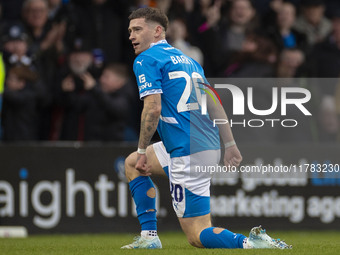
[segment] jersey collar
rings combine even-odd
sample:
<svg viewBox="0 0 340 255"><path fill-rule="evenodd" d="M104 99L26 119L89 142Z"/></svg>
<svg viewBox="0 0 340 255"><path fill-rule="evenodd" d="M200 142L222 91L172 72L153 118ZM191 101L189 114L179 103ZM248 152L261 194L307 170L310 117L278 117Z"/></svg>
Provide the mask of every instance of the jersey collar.
<svg viewBox="0 0 340 255"><path fill-rule="evenodd" d="M167 43L166 44L168 43L167 40L163 39L164 40L157 41L159 42L151 43L149 48L150 48L156 45L161 44Z"/></svg>

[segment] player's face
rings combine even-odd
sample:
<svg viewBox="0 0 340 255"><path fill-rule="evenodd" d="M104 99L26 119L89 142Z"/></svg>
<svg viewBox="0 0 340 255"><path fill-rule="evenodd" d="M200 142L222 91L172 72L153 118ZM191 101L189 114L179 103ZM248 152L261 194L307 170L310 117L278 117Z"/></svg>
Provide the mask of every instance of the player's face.
<svg viewBox="0 0 340 255"><path fill-rule="evenodd" d="M150 47L150 44L154 42L155 27L150 23L146 23L144 18L137 18L139 19L134 19L130 21L130 24L128 29L130 34L129 40L130 39L131 41L136 55L137 55L146 50Z"/></svg>

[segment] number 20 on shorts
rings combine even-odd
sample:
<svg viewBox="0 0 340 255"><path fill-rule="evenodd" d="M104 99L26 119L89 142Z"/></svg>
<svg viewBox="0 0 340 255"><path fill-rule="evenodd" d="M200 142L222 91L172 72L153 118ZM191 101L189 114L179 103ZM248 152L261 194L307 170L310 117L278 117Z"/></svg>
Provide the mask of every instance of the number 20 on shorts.
<svg viewBox="0 0 340 255"><path fill-rule="evenodd" d="M177 184L170 183L170 192L173 200L174 200L179 203L180 202L183 200L184 196L183 191L183 187L181 185Z"/></svg>

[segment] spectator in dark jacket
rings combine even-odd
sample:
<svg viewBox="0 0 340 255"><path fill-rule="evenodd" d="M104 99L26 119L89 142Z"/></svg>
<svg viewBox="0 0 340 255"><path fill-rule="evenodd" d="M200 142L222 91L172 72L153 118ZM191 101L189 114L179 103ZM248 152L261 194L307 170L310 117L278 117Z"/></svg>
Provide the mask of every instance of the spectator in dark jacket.
<svg viewBox="0 0 340 255"><path fill-rule="evenodd" d="M79 19L76 28L81 36L90 43L92 50L96 48L100 59L98 60L105 61L105 63L116 62L122 62L124 55L124 50L123 49L126 36L125 36L124 32L126 33L127 29L123 30L124 26L121 19L107 0L91 0L91 4L86 5L83 7L78 7Z"/></svg>
<svg viewBox="0 0 340 255"><path fill-rule="evenodd" d="M275 64L277 60L278 56L278 51L276 46L274 42L265 34L258 33L248 35L242 45L242 50L233 55L231 59L230 63L223 71L222 75L226 77L242 78L249 77L247 78L262 77L274 77Z"/></svg>
<svg viewBox="0 0 340 255"><path fill-rule="evenodd" d="M225 69L225 66L229 63L229 58L233 53L241 51L243 43L248 35L254 31L257 25L256 18L256 12L252 5L252 1L248 0L237 0L232 2L226 19L221 14L222 9L221 1L216 1L215 4L208 8L207 9L205 14L206 18L206 22L200 26L199 31L201 32L200 37L201 48L204 54L205 65L204 67L208 75L215 75L221 72L221 69Z"/></svg>
<svg viewBox="0 0 340 255"><path fill-rule="evenodd" d="M30 40L29 50L34 58L39 70L40 75L46 89L50 94L52 89L50 85L54 83L53 79L57 70L57 62L58 56L64 49L64 44L63 39L65 34L66 26L66 22L54 23L48 20L48 2L44 0L25 0L22 11L23 20Z"/></svg>
<svg viewBox="0 0 340 255"><path fill-rule="evenodd" d="M129 117L129 112L131 93L129 85L127 85L128 77L127 67L120 64L111 64L105 68L98 82L94 78L88 71L79 77L83 80L84 88L84 93L72 93L76 88L75 84L71 79L63 82L62 87L63 91L67 93L67 101L76 108L80 118L80 125L78 131L78 139L88 141L123 141L125 128L127 127L127 121Z"/></svg>
<svg viewBox="0 0 340 255"><path fill-rule="evenodd" d="M340 63L340 14L339 17L335 16L332 20L332 33L328 36L324 42L317 44L313 52L312 56L315 61L317 65L317 71L316 76L324 78L325 77L340 77L340 71L339 67Z"/></svg>
<svg viewBox="0 0 340 255"><path fill-rule="evenodd" d="M327 37L325 41L316 45L313 50L309 60L309 66L312 77L329 78L338 78L340 75L340 19L340 12L332 18L332 33ZM325 94L334 95L335 92L336 82L332 83L328 82L322 85L322 93Z"/></svg>
<svg viewBox="0 0 340 255"><path fill-rule="evenodd" d="M3 121L4 141L32 141L38 139L38 123L37 100L37 93L34 87L37 77L27 66L17 66L9 69L5 87L4 96L3 94L4 104L3 110L4 116Z"/></svg>
<svg viewBox="0 0 340 255"><path fill-rule="evenodd" d="M298 30L298 31L307 35L309 45L313 45L320 42L324 40L324 39L331 31L331 22L326 18L324 14L325 10L325 5L324 0L301 0L302 14L298 17L295 23L294 28Z"/></svg>
<svg viewBox="0 0 340 255"><path fill-rule="evenodd" d="M84 86L84 82L81 78L84 73L91 72L92 76L96 79L100 71L94 67L94 59L89 42L81 38L76 38L71 46L69 50L67 65L56 77L55 92L55 98L56 106L53 112L51 138L53 140L59 139L64 140L83 140L83 136L78 138L79 129L83 129L82 119L77 108L68 98L74 95L76 98L78 94L85 94ZM74 89L70 89L70 84L73 84Z"/></svg>
<svg viewBox="0 0 340 255"><path fill-rule="evenodd" d="M268 31L272 35L278 46L280 50L287 48L297 48L304 51L304 52L308 52L307 36L303 33L299 32L293 28L296 18L296 9L294 5L288 2L284 2L279 10L277 10L276 22L276 26L269 26Z"/></svg>
<svg viewBox="0 0 340 255"><path fill-rule="evenodd" d="M2 39L1 37L2 45L2 50L6 67L8 70L11 66L22 65L29 66L32 68L36 68L33 63L32 57L29 51L29 38L22 23L18 22L12 22L5 25L2 32Z"/></svg>

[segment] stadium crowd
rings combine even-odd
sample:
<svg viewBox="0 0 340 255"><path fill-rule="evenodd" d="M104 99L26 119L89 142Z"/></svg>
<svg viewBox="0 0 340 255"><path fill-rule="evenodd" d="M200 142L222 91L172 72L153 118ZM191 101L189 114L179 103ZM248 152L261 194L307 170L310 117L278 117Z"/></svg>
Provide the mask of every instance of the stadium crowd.
<svg viewBox="0 0 340 255"><path fill-rule="evenodd" d="M1 140L5 142L16 141L66 140L91 141L136 141L138 137L140 114L142 106L132 72L134 56L127 29L129 12L143 6L158 7L168 14L170 22L167 38L170 43L201 64L206 72L206 77L233 78L301 78L293 81L300 81L306 78L333 78L322 79L322 83L312 84L310 79L304 84L293 84L310 89L313 96L309 103L314 117L302 121L300 126L294 130L266 128L256 129L234 129L236 139L241 142L340 142L340 83L336 81L340 76L340 1L333 0L163 0L0 0L0 17L1 51L6 69L6 77L1 118ZM271 100L271 87L267 86L259 96L261 103ZM296 119L302 118L297 111Z"/></svg>

